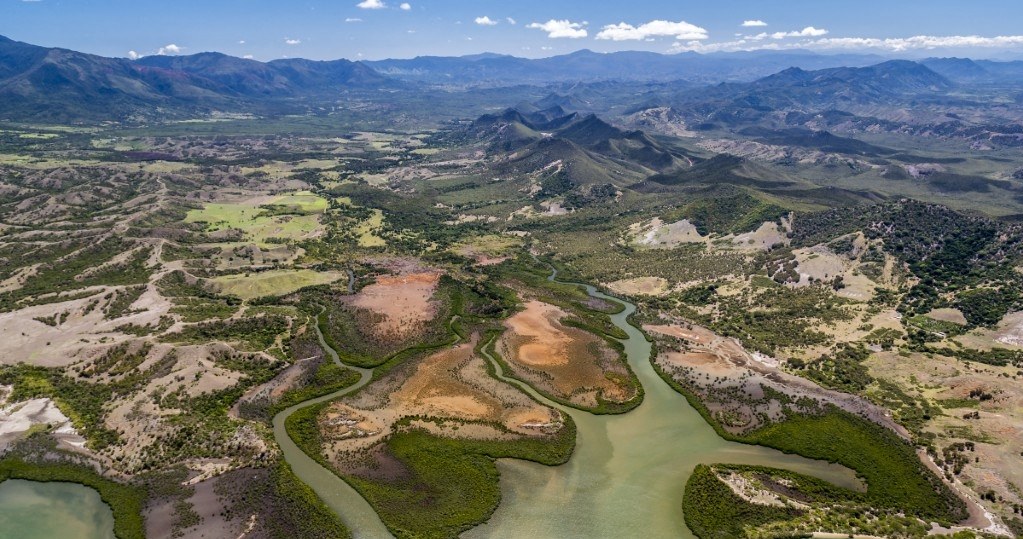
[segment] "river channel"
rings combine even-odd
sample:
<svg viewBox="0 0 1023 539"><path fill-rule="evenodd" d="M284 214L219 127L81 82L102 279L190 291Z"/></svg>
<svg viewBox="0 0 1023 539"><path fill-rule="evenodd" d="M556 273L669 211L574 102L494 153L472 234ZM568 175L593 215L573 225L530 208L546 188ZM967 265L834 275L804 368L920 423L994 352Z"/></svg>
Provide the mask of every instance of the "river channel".
<svg viewBox="0 0 1023 539"><path fill-rule="evenodd" d="M582 285L592 297L622 303L626 308L610 318L629 336L623 342L627 359L645 390L644 403L626 414L598 416L549 401L524 384L505 378L537 399L570 415L577 425L577 446L569 462L556 468L509 458L498 462L502 500L491 520L463 535L471 539L496 538L549 537L567 538L596 537L693 538L683 521L681 502L684 485L696 464L721 462L773 466L808 474L851 489L860 485L853 472L845 467L786 454L772 449L727 441L721 438L688 402L659 378L649 361L651 345L626 319L636 310L633 304L605 295L589 285ZM363 375L357 385L335 393L298 404L278 414L273 420L275 437L297 476L312 487L360 538L391 537L371 507L351 486L304 454L284 432L284 419L299 409L347 394L365 385L371 378L371 370L357 369ZM340 362L336 352L325 344L320 334L320 341L335 361Z"/></svg>

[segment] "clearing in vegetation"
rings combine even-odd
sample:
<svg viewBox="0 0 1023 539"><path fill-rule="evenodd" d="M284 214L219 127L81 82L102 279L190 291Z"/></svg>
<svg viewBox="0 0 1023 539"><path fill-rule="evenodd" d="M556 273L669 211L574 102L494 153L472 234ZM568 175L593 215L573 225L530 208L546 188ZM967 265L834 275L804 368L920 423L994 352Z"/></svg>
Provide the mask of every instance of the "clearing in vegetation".
<svg viewBox="0 0 1023 539"><path fill-rule="evenodd" d="M563 322L570 314L554 305L534 300L525 303L524 309L505 320L506 331L497 345L498 352L510 368L510 374L526 381L543 393L550 395L556 400L584 409L595 411L613 410L637 397L636 387L630 380L631 374L621 359L621 353L601 337L582 329L567 325Z"/></svg>
<svg viewBox="0 0 1023 539"><path fill-rule="evenodd" d="M275 270L242 274L227 275L216 277L210 280L222 294L238 297L245 300L266 296L287 294L307 286L328 284L343 278L347 275L343 272L331 271L317 271L305 269L296 270Z"/></svg>
<svg viewBox="0 0 1023 539"><path fill-rule="evenodd" d="M206 222L206 232L233 230L241 230L246 240L265 246L271 244L271 239L285 239L300 240L315 237L322 229L318 217L327 209L327 201L307 191L301 191L296 193L275 197L260 196L237 202L208 203L202 209L189 211L185 222Z"/></svg>

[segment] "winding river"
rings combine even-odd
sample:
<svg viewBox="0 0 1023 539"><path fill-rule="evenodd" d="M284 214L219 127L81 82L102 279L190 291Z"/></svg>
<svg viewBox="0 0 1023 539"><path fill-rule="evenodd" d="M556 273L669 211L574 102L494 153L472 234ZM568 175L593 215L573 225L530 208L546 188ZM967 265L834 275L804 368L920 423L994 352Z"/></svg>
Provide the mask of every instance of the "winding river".
<svg viewBox="0 0 1023 539"><path fill-rule="evenodd" d="M356 384L327 395L301 402L278 413L273 419L273 430L275 439L296 476L312 488L328 507L337 513L352 532L355 538L388 538L392 536L369 504L356 490L330 470L325 468L310 457L297 446L287 433L285 427L286 419L298 410L326 401L332 400L360 389L372 380L372 370L342 364L336 351L327 344L317 324L313 324L320 344L327 352L335 363L359 372L360 378Z"/></svg>
<svg viewBox="0 0 1023 539"><path fill-rule="evenodd" d="M851 488L860 486L853 472L841 466L785 454L776 450L723 440L687 401L659 378L649 361L651 346L640 331L626 321L636 308L633 304L605 295L589 285L583 285L591 296L624 304L625 309L611 318L629 336L623 342L627 359L646 391L642 405L623 415L597 416L549 401L524 384L505 377L498 366L499 377L523 389L541 402L570 414L577 426L577 446L568 464L551 467L519 460L500 460L502 503L489 521L463 535L468 538L575 537L628 537L665 538L694 537L684 524L681 511L682 492L689 475L697 464L719 462L776 466L811 475ZM273 420L275 437L297 476L311 486L360 538L391 537L371 507L352 487L304 454L284 431L285 418L299 409L347 394L365 385L371 378L371 370L357 369L363 375L358 384L341 391L299 404L279 413ZM326 345L320 333L320 342L336 362L341 363L336 352Z"/></svg>

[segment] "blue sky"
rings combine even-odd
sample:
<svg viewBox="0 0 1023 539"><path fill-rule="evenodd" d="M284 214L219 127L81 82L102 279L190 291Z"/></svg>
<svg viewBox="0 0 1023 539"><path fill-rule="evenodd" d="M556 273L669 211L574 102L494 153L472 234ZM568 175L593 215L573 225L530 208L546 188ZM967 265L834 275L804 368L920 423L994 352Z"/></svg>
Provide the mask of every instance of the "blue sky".
<svg viewBox="0 0 1023 539"><path fill-rule="evenodd" d="M461 55L487 51L533 57L566 53L585 48L598 51L645 50L660 52L710 52L761 49L810 49L824 53L865 52L904 56L963 55L974 57L1023 58L1023 0L632 0L626 1L542 0L275 0L0 0L0 33L14 39L47 46L58 46L108 56L193 53L212 50L264 60L286 57L371 59L425 55Z"/></svg>

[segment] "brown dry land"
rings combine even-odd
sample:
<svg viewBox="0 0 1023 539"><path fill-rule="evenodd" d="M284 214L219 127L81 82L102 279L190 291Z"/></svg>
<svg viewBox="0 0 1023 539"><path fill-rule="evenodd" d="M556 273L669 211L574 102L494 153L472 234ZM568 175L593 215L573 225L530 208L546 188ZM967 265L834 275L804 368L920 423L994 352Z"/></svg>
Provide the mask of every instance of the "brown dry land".
<svg viewBox="0 0 1023 539"><path fill-rule="evenodd" d="M560 399L582 407L597 407L600 400L622 403L635 397L635 392L628 383L629 374L619 358L619 354L603 339L586 331L565 325L560 321L570 315L559 307L538 301L527 301L524 309L511 317L504 323L507 330L498 343L498 351L508 364L513 374L539 389Z"/></svg>
<svg viewBox="0 0 1023 539"><path fill-rule="evenodd" d="M669 290L669 284L667 280L661 277L636 277L616 281L605 284L609 289L616 293L631 296L638 295L659 296L663 296L667 294Z"/></svg>
<svg viewBox="0 0 1023 539"><path fill-rule="evenodd" d="M369 472L376 467L371 461L378 456L381 444L388 435L403 427L395 426L400 419L412 416L444 419L443 425L434 422L413 421L411 425L443 436L482 439L498 439L522 435L547 435L563 428L560 413L533 400L516 388L490 376L485 361L474 352L476 339L438 352L398 368L356 395L333 402L319 416L319 426L325 442L325 453L334 465L343 470ZM507 431L494 428L493 424L501 424Z"/></svg>
<svg viewBox="0 0 1023 539"><path fill-rule="evenodd" d="M871 373L895 382L906 391L937 400L946 412L929 423L926 430L936 435L937 445L942 451L959 443L971 443L974 449L962 452L965 464L960 475L954 478L958 486L982 493L990 490L1009 504L1023 504L1023 467L1019 466L1023 441L1023 388L1014 377L1019 369L955 361L941 356L915 353L905 356L887 352L875 354L867 363Z"/></svg>
<svg viewBox="0 0 1023 539"><path fill-rule="evenodd" d="M422 326L433 319L436 314L437 304L432 298L440 277L440 273L430 272L378 277L375 283L365 287L349 301L352 306L368 310L380 315L375 322L375 333L383 335L393 335L400 339L412 335Z"/></svg>
<svg viewBox="0 0 1023 539"><path fill-rule="evenodd" d="M747 431L762 426L758 421L761 414L773 419L781 419L781 406L773 406L774 401L765 408L755 403L740 403L729 397L726 390L736 389L756 399L764 398L763 386L790 395L795 400L804 397L831 404L885 426L905 438L909 437L907 430L891 419L885 410L856 396L824 388L811 381L782 371L776 359L758 354L751 354L735 339L721 337L708 329L695 325L668 324L664 325L644 325L644 330L657 336L675 338L682 344L673 348L662 346L655 361L661 368L680 381L684 380L699 393L701 400L726 430L736 433Z"/></svg>
<svg viewBox="0 0 1023 539"><path fill-rule="evenodd" d="M785 245L788 241L783 230L774 222L764 222L754 231L741 234L714 235L702 236L694 225L688 219L666 224L658 217L646 222L635 223L628 228L627 242L644 248L661 249L672 249L684 244L704 244L709 249L718 249L748 251L765 251L776 245Z"/></svg>

